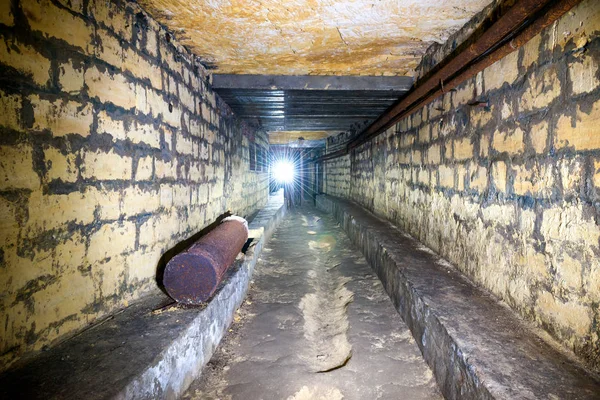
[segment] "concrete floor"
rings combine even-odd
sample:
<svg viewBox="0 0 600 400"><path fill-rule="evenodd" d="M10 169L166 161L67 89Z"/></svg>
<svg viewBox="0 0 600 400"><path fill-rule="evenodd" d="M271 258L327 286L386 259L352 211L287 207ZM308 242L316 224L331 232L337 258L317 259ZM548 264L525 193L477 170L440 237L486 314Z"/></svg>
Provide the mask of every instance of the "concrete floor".
<svg viewBox="0 0 600 400"><path fill-rule="evenodd" d="M350 241L332 217L311 207L305 207L289 213L268 244L257 266L247 299L236 315L234 323L200 378L191 385L183 399L328 399L436 399L441 398L431 371L425 363L407 327L398 315L380 283L359 251L353 250Z"/></svg>

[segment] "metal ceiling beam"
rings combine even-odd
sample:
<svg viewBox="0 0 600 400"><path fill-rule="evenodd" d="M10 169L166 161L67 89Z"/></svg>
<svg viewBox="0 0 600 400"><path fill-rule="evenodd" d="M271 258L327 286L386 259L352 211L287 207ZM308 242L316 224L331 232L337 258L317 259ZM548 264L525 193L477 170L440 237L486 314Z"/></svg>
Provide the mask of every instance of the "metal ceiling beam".
<svg viewBox="0 0 600 400"><path fill-rule="evenodd" d="M327 90L334 91L338 90L345 91L406 91L410 89L413 83L413 78L406 76L316 76L312 75L302 76L270 75L245 75L223 74L214 74L212 84L213 89L241 89L264 90Z"/></svg>

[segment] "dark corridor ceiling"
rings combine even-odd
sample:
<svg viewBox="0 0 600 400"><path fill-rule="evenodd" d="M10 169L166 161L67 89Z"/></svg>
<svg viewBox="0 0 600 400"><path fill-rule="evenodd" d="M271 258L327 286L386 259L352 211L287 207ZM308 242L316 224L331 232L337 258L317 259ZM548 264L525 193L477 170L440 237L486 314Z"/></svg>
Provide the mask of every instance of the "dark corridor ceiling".
<svg viewBox="0 0 600 400"><path fill-rule="evenodd" d="M349 130L354 126L364 126L376 118L410 88L413 80L409 77L293 76L213 75L213 86L225 102L242 118L258 122L270 135L271 143L294 140L299 136L309 139L322 139L330 135Z"/></svg>

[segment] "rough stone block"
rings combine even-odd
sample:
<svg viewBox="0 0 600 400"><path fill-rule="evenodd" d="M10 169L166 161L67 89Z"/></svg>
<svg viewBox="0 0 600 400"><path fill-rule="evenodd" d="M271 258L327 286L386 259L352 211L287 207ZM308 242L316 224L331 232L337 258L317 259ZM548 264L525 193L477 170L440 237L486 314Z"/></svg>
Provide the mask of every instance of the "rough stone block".
<svg viewBox="0 0 600 400"><path fill-rule="evenodd" d="M454 159L459 161L464 160L471 159L473 156L473 145L470 138L466 137L459 140L453 140L453 155Z"/></svg>
<svg viewBox="0 0 600 400"><path fill-rule="evenodd" d="M31 95L29 99L34 111L34 119L33 130L49 130L53 136L58 137L64 136L70 134L76 134L85 137L90 135L91 126L93 122L93 109L91 103L82 104L74 101L59 99L52 101L40 98L38 95Z"/></svg>
<svg viewBox="0 0 600 400"><path fill-rule="evenodd" d="M472 107L469 111L469 116L470 114L469 120L472 127L476 129L480 128L484 126L491 121L494 113L494 106L491 106L489 111L485 109L478 107ZM450 127L451 131L454 128Z"/></svg>
<svg viewBox="0 0 600 400"><path fill-rule="evenodd" d="M425 125L419 129L418 134L418 141L421 143L428 143L430 140L430 128L429 124Z"/></svg>
<svg viewBox="0 0 600 400"><path fill-rule="evenodd" d="M134 222L125 221L121 222L116 222L102 225L98 230L90 236L89 242L89 246L87 250L87 259L91 264L105 259L109 257L113 257L133 250L135 246L136 232L136 228Z"/></svg>
<svg viewBox="0 0 600 400"><path fill-rule="evenodd" d="M108 190L107 189L97 192L95 197L98 205L99 211L99 220L106 221L112 220L116 220L120 218L122 214L121 209L121 197L122 193L118 190Z"/></svg>
<svg viewBox="0 0 600 400"><path fill-rule="evenodd" d="M193 153L193 142L191 138L187 138L182 136L183 135L178 135L176 143L176 151L181 154L188 155L194 154Z"/></svg>
<svg viewBox="0 0 600 400"><path fill-rule="evenodd" d="M91 223L94 219L94 214L97 205L96 198L97 191L93 188L89 188L83 192L73 192L68 194L52 195L45 195L40 191L35 191L31 193L28 204L29 208L29 218L27 222L29 229L35 232L42 230L49 230L71 222L85 225Z"/></svg>
<svg viewBox="0 0 600 400"><path fill-rule="evenodd" d="M63 91L70 94L78 94L82 91L84 83L83 67L78 68L73 66L72 62L62 63L59 69L59 84L62 90Z"/></svg>
<svg viewBox="0 0 600 400"><path fill-rule="evenodd" d="M583 207L580 203L571 203L552 207L544 210L543 214L543 218L540 230L546 241L568 241L576 243L580 243L590 247L597 247L600 239L600 226L597 225L594 220L586 217Z"/></svg>
<svg viewBox="0 0 600 400"><path fill-rule="evenodd" d="M589 150L600 149L600 136L598 133L598 128L600 125L600 100L594 103L589 111L583 111L578 104L577 109L576 118L573 120L570 116L564 115L560 117L557 124L556 133L555 144L557 148L573 147L577 150Z"/></svg>
<svg viewBox="0 0 600 400"><path fill-rule="evenodd" d="M173 185L173 206L178 207L182 207L187 206L191 204L191 190L189 186L181 185ZM222 192L221 195L222 197Z"/></svg>
<svg viewBox="0 0 600 400"><path fill-rule="evenodd" d="M441 161L441 148L440 144L435 144L430 146L427 150L426 155L426 160L428 164L439 164ZM414 160L415 151L413 151L413 158Z"/></svg>
<svg viewBox="0 0 600 400"><path fill-rule="evenodd" d="M539 34L534 37L522 47L523 55L523 59L522 64L525 69L529 69L529 67L535 63L537 63L540 55L540 47L542 36L543 35Z"/></svg>
<svg viewBox="0 0 600 400"><path fill-rule="evenodd" d="M600 80L596 77L599 67L596 61L588 54L581 55L582 59L569 63L569 77L572 84L572 91L574 95L577 95L590 92L596 89L600 84Z"/></svg>
<svg viewBox="0 0 600 400"><path fill-rule="evenodd" d="M549 197L551 193L554 182L553 170L552 167L544 164L533 163L531 166L523 165L514 165L515 172L514 185L514 192L518 195L531 195L535 197Z"/></svg>
<svg viewBox="0 0 600 400"><path fill-rule="evenodd" d="M560 46L564 49L567 44L574 43L578 49L583 44L587 43L593 33L600 31L600 3L596 1L583 1L573 8L556 22L556 28L551 30L549 43L555 46ZM551 51L555 49L550 48Z"/></svg>
<svg viewBox="0 0 600 400"><path fill-rule="evenodd" d="M497 161L492 164L492 175L493 183L498 191L506 193L507 191L507 169L506 164L502 161Z"/></svg>
<svg viewBox="0 0 600 400"><path fill-rule="evenodd" d="M113 30L117 34L127 41L131 41L132 37L132 28L131 17L121 8L122 6L118 3L110 1L98 0L91 0L88 9L95 21Z"/></svg>
<svg viewBox="0 0 600 400"><path fill-rule="evenodd" d="M135 103L136 111L141 114L146 115L150 115L152 111L151 107L148 101L148 93L153 90L144 86L145 85L135 84L135 97L136 101Z"/></svg>
<svg viewBox="0 0 600 400"><path fill-rule="evenodd" d="M100 28L96 32L98 44L95 48L95 56L101 60L122 70L123 64L124 52L119 38L115 36L107 30Z"/></svg>
<svg viewBox="0 0 600 400"><path fill-rule="evenodd" d="M467 176L467 170L464 165L457 165L456 167L457 181L457 191L461 191L465 190L465 179Z"/></svg>
<svg viewBox="0 0 600 400"><path fill-rule="evenodd" d="M44 156L47 172L45 177L47 181L51 181L57 179L61 180L63 182L75 182L78 177L78 168L76 164L77 154L73 153L65 154L58 149L54 148L49 148L44 151Z"/></svg>
<svg viewBox="0 0 600 400"><path fill-rule="evenodd" d="M136 98L135 85L127 80L124 76L118 74L112 75L106 71L102 72L95 66L87 69L84 76L85 82L88 88L88 93L90 97L96 97L102 102L107 103L111 103L126 109L133 109L136 105Z"/></svg>
<svg viewBox="0 0 600 400"><path fill-rule="evenodd" d="M456 92L454 92L452 96L454 107L459 107L468 103L474 99L475 95L475 91L473 79L471 79L462 84L458 87Z"/></svg>
<svg viewBox="0 0 600 400"><path fill-rule="evenodd" d="M49 0L21 0L21 6L31 28L32 29L40 32L46 36L63 40L69 44L78 47L87 54L91 54L93 48L92 43L93 27L89 25L81 18L73 15L67 11L56 6Z"/></svg>
<svg viewBox="0 0 600 400"><path fill-rule="evenodd" d="M512 85L519 75L518 68L518 51L514 51L496 62L484 70L483 74L486 90L492 90L500 88L505 83Z"/></svg>
<svg viewBox="0 0 600 400"><path fill-rule="evenodd" d="M22 104L21 96L17 95L8 94L0 90L0 125L10 129L20 130L21 126L21 116L20 116Z"/></svg>
<svg viewBox="0 0 600 400"><path fill-rule="evenodd" d="M401 164L411 164L411 151L409 150L406 150L398 152L398 162ZM420 158L418 162L419 164L420 162Z"/></svg>
<svg viewBox="0 0 600 400"><path fill-rule="evenodd" d="M0 197L0 247L5 248L12 246L14 246L17 238L20 225L17 219L16 212L17 214L17 205L3 197Z"/></svg>
<svg viewBox="0 0 600 400"><path fill-rule="evenodd" d="M168 209L172 207L173 205L173 186L169 184L161 184L160 187L160 206Z"/></svg>
<svg viewBox="0 0 600 400"><path fill-rule="evenodd" d="M471 164L469 169L470 173L470 180L469 187L478 191L482 192L487 188L488 178L488 173L487 168L477 165Z"/></svg>
<svg viewBox="0 0 600 400"><path fill-rule="evenodd" d="M103 180L130 180L132 172L132 161L131 157L119 155L112 150L105 152L99 150L94 152L88 151L83 154L82 167L82 176L84 179Z"/></svg>
<svg viewBox="0 0 600 400"><path fill-rule="evenodd" d="M117 308L122 308L128 306L129 293L123 293L121 288L126 285L125 256L114 256L102 262L98 262L92 266L92 271L93 279L99 283L98 295L105 306L109 306Z"/></svg>
<svg viewBox="0 0 600 400"><path fill-rule="evenodd" d="M20 145L18 146L0 146L0 190L21 189L36 189L40 187L40 178L33 168L33 152L31 147L26 145Z"/></svg>
<svg viewBox="0 0 600 400"><path fill-rule="evenodd" d="M159 192L155 190L143 190L138 187L131 187L124 190L122 200L122 210L126 216L132 216L143 213L151 213L156 211L161 206Z"/></svg>
<svg viewBox="0 0 600 400"><path fill-rule="evenodd" d="M441 165L438 170L439 180L439 185L443 187L450 188L454 188L454 169L451 167L445 165Z"/></svg>
<svg viewBox="0 0 600 400"><path fill-rule="evenodd" d="M148 26L146 33L146 43L145 48L146 52L155 58L158 54L158 37L159 25L154 20L150 20Z"/></svg>
<svg viewBox="0 0 600 400"><path fill-rule="evenodd" d="M400 138L400 147L403 148L408 148L412 146L415 140L415 136L413 134L403 133Z"/></svg>
<svg viewBox="0 0 600 400"><path fill-rule="evenodd" d="M506 226L512 225L515 221L516 214L515 213L515 206L512 204L493 204L489 206L482 208L481 211L483 221L494 225L498 224Z"/></svg>
<svg viewBox="0 0 600 400"><path fill-rule="evenodd" d="M158 131L151 125L135 122L131 124L130 128L127 132L127 138L135 143L144 143L154 148L160 148L160 135Z"/></svg>
<svg viewBox="0 0 600 400"><path fill-rule="evenodd" d="M562 184L563 194L564 197L573 196L578 196L583 183L585 171L584 168L585 163L580 155L573 158L566 158L559 161L557 166L560 173L560 179Z"/></svg>
<svg viewBox="0 0 600 400"><path fill-rule="evenodd" d="M127 135L123 121L118 120L111 117L107 112L103 110L98 113L97 119L98 123L97 128L97 134L109 134L116 140L125 140L127 137Z"/></svg>
<svg viewBox="0 0 600 400"><path fill-rule="evenodd" d="M527 82L527 88L521 98L519 104L520 111L529 111L542 108L547 107L561 94L561 84L557 76L556 66L552 65L541 70L536 70L530 77Z"/></svg>
<svg viewBox="0 0 600 400"><path fill-rule="evenodd" d="M123 53L123 69L129 71L131 74L139 79L147 79L155 89L159 90L163 89L161 71L159 66L151 63L133 49L129 48Z"/></svg>
<svg viewBox="0 0 600 400"><path fill-rule="evenodd" d="M487 158L489 154L491 141L490 134L483 134L480 139L479 152L479 156L482 158Z"/></svg>
<svg viewBox="0 0 600 400"><path fill-rule="evenodd" d="M142 250L129 254L126 258L129 274L129 280L135 282L150 279L154 280L156 273L158 264L163 252L155 250L153 251Z"/></svg>
<svg viewBox="0 0 600 400"><path fill-rule="evenodd" d="M86 319L82 312L85 306L93 304L94 298L94 281L88 276L83 275L77 268L73 268L66 270L59 279L43 287L31 296L30 301L34 303L39 316L35 321L36 334L41 335L48 331L48 334L44 340L49 342L64 334L70 330L74 330L79 328L86 323ZM60 325L60 327L54 327L56 321L62 320L66 320L69 322Z"/></svg>
<svg viewBox="0 0 600 400"><path fill-rule="evenodd" d="M537 124L531 126L530 134L530 138L534 151L539 154L544 154L547 146L548 130L548 122L545 120Z"/></svg>
<svg viewBox="0 0 600 400"><path fill-rule="evenodd" d="M171 161L164 161L157 158L155 161L155 169L156 177L160 179L163 178L177 178L177 162L176 158Z"/></svg>
<svg viewBox="0 0 600 400"><path fill-rule="evenodd" d="M10 67L14 68L25 75L30 77L38 86L46 86L50 77L50 72L51 62L46 58L37 52L33 47L20 43L16 40L5 39L0 41L0 62Z"/></svg>
<svg viewBox="0 0 600 400"><path fill-rule="evenodd" d="M147 181L152 179L153 167L153 156L147 156L139 159L137 169L135 175L135 181Z"/></svg>
<svg viewBox="0 0 600 400"><path fill-rule="evenodd" d="M592 322L589 309L582 305L572 302L564 302L558 299L548 292L542 291L538 296L536 304L536 308L539 313L546 316L550 320L559 325L570 327L577 335L583 335L588 332Z"/></svg>
<svg viewBox="0 0 600 400"><path fill-rule="evenodd" d="M79 14L84 14L85 8L85 0L57 0L58 3L67 8Z"/></svg>
<svg viewBox="0 0 600 400"><path fill-rule="evenodd" d="M503 132L496 130L493 135L492 147L497 151L501 153L506 151L509 155L513 155L521 153L524 151L524 132L520 128L516 128L513 132Z"/></svg>

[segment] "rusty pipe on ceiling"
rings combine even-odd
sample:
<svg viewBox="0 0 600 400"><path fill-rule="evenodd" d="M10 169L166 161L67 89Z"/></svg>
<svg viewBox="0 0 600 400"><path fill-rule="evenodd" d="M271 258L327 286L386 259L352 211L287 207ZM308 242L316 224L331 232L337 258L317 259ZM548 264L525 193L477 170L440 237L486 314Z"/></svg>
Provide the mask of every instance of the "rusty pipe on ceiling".
<svg viewBox="0 0 600 400"><path fill-rule="evenodd" d="M416 83L413 89L387 110L364 130L348 142L345 149L324 155L314 160L317 162L330 160L344 155L382 133L400 120L471 78L492 64L518 49L580 2L581 0L554 0L549 1L529 0L519 0L505 12L482 33L477 31L451 54L447 59ZM489 16L494 16L497 12L492 12Z"/></svg>
<svg viewBox="0 0 600 400"><path fill-rule="evenodd" d="M197 305L209 299L217 289L223 278L228 267L232 265L248 238L248 226L246 220L240 217L229 217L197 241L185 251L175 256L168 262L164 272L163 281L164 286L169 296L180 303L191 305Z"/></svg>

